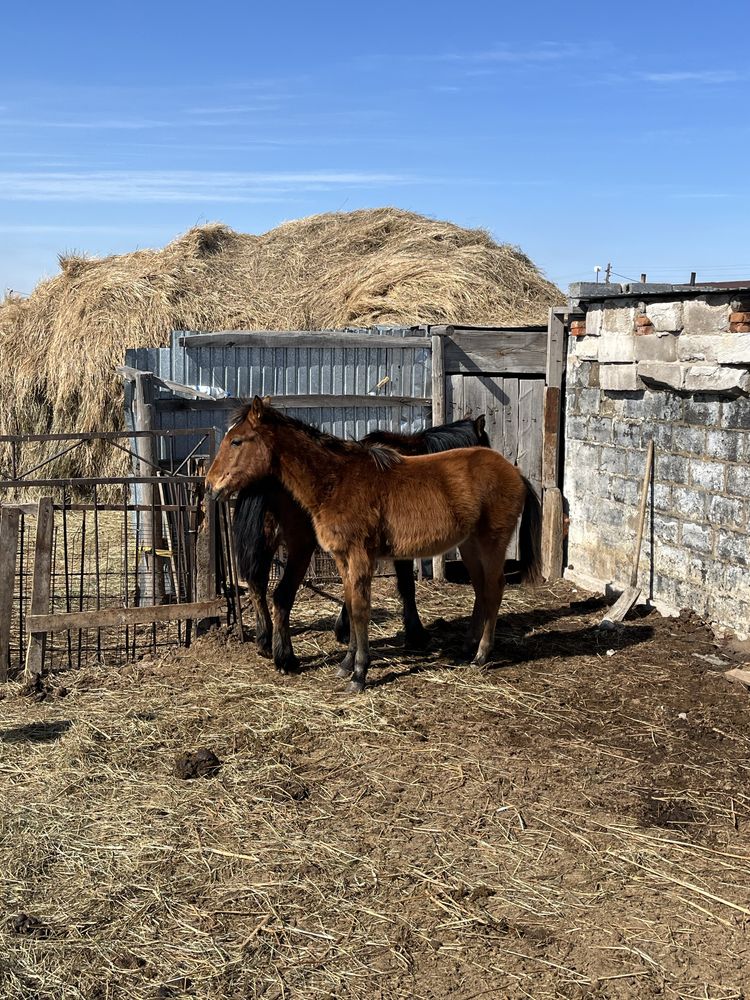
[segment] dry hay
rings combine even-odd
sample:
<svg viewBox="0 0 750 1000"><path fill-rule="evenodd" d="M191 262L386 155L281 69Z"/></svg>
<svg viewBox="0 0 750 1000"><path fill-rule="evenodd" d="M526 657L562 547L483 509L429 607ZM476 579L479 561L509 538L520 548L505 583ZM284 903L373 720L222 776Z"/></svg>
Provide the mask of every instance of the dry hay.
<svg viewBox="0 0 750 1000"><path fill-rule="evenodd" d="M112 371L128 348L166 345L172 330L306 330L423 323L522 324L545 322L549 306L563 300L562 294L517 247L495 243L485 230L471 230L392 208L330 213L286 223L260 236L238 233L218 223L194 228L161 250L147 250L101 259L61 256L61 273L40 283L27 299L12 294L0 306L0 433L38 433L121 429L123 392ZM121 468L125 457L88 448L55 467L73 475L90 475Z"/></svg>
<svg viewBox="0 0 750 1000"><path fill-rule="evenodd" d="M67 698L35 705L13 694L0 704L0 856L4 917L0 932L0 995L15 1000L150 1000L171 997L369 1000L523 998L538 1000L740 1000L750 979L747 922L750 912L750 815L747 695L710 674L694 653L717 653L709 633L689 619L671 622L653 615L604 634L595 628L602 606L561 584L530 596L512 587L507 595L495 670L453 666L456 618L468 615L468 588L419 584L417 597L438 648L406 657L396 641L397 604L382 581L376 588L374 690L357 699L344 695L332 669L340 652L330 634L335 606L313 594L299 603L294 619L309 626L296 639L307 672L282 679L248 647L215 635L170 660L66 674ZM182 782L173 771L179 754L204 746L222 762L216 776Z"/></svg>

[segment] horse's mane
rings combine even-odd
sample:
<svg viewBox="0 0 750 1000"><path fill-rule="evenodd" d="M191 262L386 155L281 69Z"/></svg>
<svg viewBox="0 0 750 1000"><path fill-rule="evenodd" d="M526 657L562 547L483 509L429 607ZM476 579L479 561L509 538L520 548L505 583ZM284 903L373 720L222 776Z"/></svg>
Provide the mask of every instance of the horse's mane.
<svg viewBox="0 0 750 1000"><path fill-rule="evenodd" d="M365 455L373 460L378 470L387 470L403 461L402 456L392 448L383 443L368 445L358 442L341 439L285 414L273 407L264 405L262 422L277 426L286 426L301 432L331 453L342 455ZM246 403L239 407L232 415L230 430L242 423L250 414L253 403Z"/></svg>
<svg viewBox="0 0 750 1000"><path fill-rule="evenodd" d="M362 443L368 447L383 445L396 449L403 454L429 454L459 448L478 446L490 447L490 441L485 431L477 434L475 422L472 418L464 418L448 424L432 427L415 434L402 434L386 431L374 431L362 439Z"/></svg>

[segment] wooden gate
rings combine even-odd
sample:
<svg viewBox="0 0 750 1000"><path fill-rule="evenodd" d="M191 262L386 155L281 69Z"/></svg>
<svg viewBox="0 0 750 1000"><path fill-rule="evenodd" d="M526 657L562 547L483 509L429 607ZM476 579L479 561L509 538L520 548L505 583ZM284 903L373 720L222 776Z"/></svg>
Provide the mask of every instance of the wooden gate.
<svg viewBox="0 0 750 1000"><path fill-rule="evenodd" d="M559 487L559 468L562 376L566 329L565 325L566 309L552 309L547 326L511 328L432 327L433 422L451 421L466 416L486 415L486 429L492 446L520 468L542 499L545 519L544 544L544 572L548 579L560 575L562 563L562 497ZM508 551L509 558L518 558L517 532Z"/></svg>

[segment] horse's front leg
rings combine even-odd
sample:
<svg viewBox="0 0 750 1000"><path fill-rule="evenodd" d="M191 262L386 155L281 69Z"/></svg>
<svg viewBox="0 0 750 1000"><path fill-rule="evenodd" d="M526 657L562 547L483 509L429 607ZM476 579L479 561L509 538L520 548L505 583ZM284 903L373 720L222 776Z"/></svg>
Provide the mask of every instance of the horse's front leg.
<svg viewBox="0 0 750 1000"><path fill-rule="evenodd" d="M367 671L370 662L368 630L371 611L371 585L373 570L373 561L363 555L349 566L351 631L356 638L356 650L353 673L349 688L351 692L361 692L365 689Z"/></svg>
<svg viewBox="0 0 750 1000"><path fill-rule="evenodd" d="M423 649L428 645L430 636L427 630L423 626L416 606L414 573L412 560L396 560L395 565L398 590L402 600L403 608L404 639L406 646L418 649Z"/></svg>

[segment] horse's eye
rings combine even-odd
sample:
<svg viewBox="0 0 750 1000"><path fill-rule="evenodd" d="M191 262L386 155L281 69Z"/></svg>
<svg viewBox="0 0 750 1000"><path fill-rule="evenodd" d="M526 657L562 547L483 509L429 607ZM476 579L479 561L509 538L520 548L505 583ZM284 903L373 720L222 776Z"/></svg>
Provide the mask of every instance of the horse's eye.
<svg viewBox="0 0 750 1000"><path fill-rule="evenodd" d="M233 447L238 447L241 445L242 441L239 439L236 439L232 440L231 445Z"/></svg>

